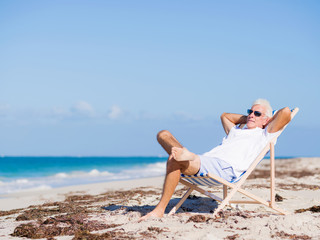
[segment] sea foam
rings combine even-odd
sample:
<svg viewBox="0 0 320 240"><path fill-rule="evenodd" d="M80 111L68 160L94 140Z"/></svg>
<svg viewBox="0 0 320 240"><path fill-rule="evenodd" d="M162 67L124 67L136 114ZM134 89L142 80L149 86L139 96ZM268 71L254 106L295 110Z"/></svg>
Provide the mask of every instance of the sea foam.
<svg viewBox="0 0 320 240"><path fill-rule="evenodd" d="M160 176L165 174L166 162L157 162L155 163L149 164L142 166L138 166L127 169L118 170L117 172L101 171L97 169L92 169L88 171L82 171L60 172L49 176L41 177L31 177L27 178L7 179L5 178L0 181L0 194L4 194L16 192L39 190L48 189L59 187L74 185L78 185L92 183L113 181L122 180L142 178L149 177L153 177Z"/></svg>

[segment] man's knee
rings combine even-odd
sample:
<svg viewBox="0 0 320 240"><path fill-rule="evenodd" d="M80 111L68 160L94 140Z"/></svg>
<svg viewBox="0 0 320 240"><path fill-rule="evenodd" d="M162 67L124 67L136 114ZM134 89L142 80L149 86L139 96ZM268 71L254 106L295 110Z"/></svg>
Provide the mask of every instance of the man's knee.
<svg viewBox="0 0 320 240"><path fill-rule="evenodd" d="M167 138L173 135L167 130L161 130L157 135L157 139L159 143L162 139L162 141Z"/></svg>
<svg viewBox="0 0 320 240"><path fill-rule="evenodd" d="M157 135L157 139L159 143L170 156L172 148L173 147L182 147L182 146L168 130L161 130Z"/></svg>

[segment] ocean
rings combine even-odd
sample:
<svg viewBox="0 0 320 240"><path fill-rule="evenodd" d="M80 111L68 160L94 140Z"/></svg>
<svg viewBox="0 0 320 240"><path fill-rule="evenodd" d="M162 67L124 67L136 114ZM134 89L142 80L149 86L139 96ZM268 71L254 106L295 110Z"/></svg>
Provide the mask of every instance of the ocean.
<svg viewBox="0 0 320 240"><path fill-rule="evenodd" d="M141 178L161 176L165 174L166 158L162 157L0 157L0 195L5 194L26 191L40 190L75 185L103 182Z"/></svg>

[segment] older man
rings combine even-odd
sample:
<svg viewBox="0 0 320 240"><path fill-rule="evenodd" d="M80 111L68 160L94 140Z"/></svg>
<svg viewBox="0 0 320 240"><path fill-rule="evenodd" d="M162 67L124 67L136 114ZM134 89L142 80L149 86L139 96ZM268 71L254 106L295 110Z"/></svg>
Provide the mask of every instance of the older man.
<svg viewBox="0 0 320 240"><path fill-rule="evenodd" d="M153 217L161 218L170 200L179 181L181 173L188 175L206 173L210 172L230 181L240 176L242 172L247 170L256 157L264 147L274 136L279 131L291 120L291 112L288 107L281 109L272 117L272 109L268 101L263 99L258 99L252 105L251 109L248 109L248 115L225 113L221 114L221 121L224 129L227 135L220 145L201 155L194 154L184 147L175 139L171 133L165 130L159 132L157 138L162 147L168 152L169 156L167 163L166 175L163 187L162 197L155 209L140 219L140 221ZM244 128L237 127L238 124L247 124Z"/></svg>

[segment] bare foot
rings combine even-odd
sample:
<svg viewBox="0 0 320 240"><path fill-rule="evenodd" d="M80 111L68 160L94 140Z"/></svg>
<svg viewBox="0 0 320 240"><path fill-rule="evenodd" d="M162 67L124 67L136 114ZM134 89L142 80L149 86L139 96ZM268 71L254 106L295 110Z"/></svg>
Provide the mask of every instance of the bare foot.
<svg viewBox="0 0 320 240"><path fill-rule="evenodd" d="M163 217L163 213L158 213L158 212L154 210L152 211L146 215L142 217L137 221L140 222L150 219L156 219L161 218Z"/></svg>
<svg viewBox="0 0 320 240"><path fill-rule="evenodd" d="M191 161L195 160L195 157L196 155L185 148L172 147L172 154L175 160L180 161Z"/></svg>

